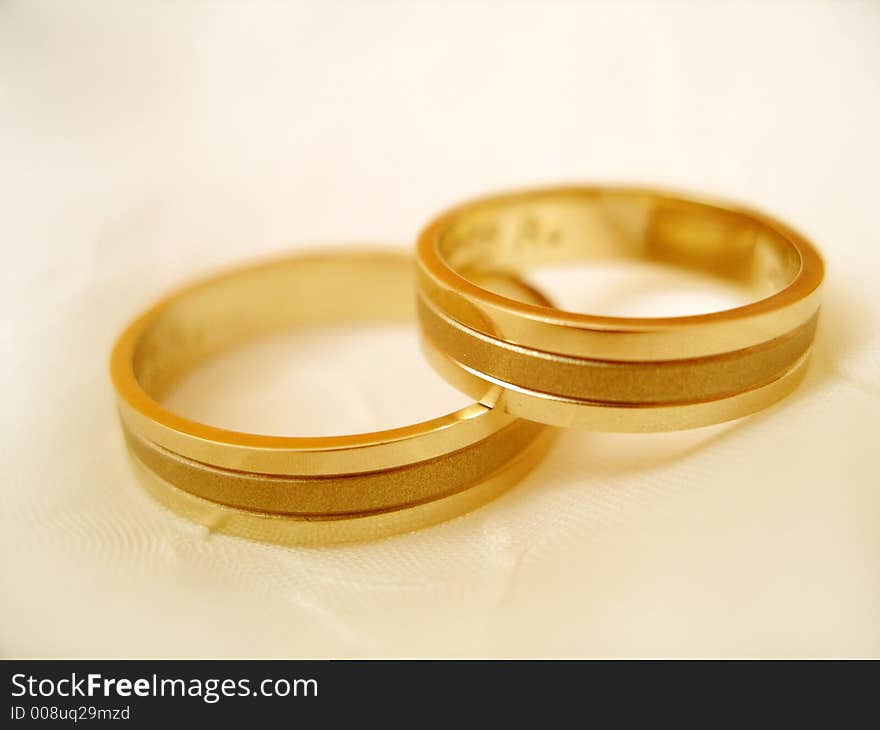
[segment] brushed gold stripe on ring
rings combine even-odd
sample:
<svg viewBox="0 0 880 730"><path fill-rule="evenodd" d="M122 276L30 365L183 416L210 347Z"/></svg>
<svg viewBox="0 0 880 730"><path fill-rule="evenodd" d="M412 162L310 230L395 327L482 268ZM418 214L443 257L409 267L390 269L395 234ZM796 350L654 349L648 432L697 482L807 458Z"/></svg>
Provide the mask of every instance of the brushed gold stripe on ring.
<svg viewBox="0 0 880 730"><path fill-rule="evenodd" d="M237 269L196 283L165 298L126 329L117 342L111 357L111 373L117 393L124 436L137 474L151 494L180 513L219 530L276 542L316 543L376 537L438 522L479 505L513 484L546 452L554 433L552 428L513 417L487 403L490 397L454 413L412 426L351 436L285 437L241 433L194 422L164 408L161 398L177 380L206 358L271 331L308 324L328 325L353 320L405 321L414 319L414 270L411 258L391 252L347 251L295 256ZM486 280L487 285L540 303L547 300L509 276Z"/></svg>
<svg viewBox="0 0 880 730"><path fill-rule="evenodd" d="M130 452L133 469L145 489L158 501L176 513L213 531L251 539L287 545L317 545L374 539L419 529L448 520L480 507L503 493L527 474L546 454L553 442L554 431L546 429L501 470L489 475L470 487L442 497L401 509L367 512L344 516L294 516L236 508L199 497L176 486L145 466L134 453Z"/></svg>
<svg viewBox="0 0 880 730"><path fill-rule="evenodd" d="M814 338L824 269L820 256L804 237L766 215L726 205L648 190L580 187L547 189L495 196L461 206L438 217L425 228L418 241L419 317L429 359L447 380L477 398L489 383L495 403L514 415L549 424L615 431L671 430L705 425L742 416L770 405L791 391L802 377ZM478 280L489 273L515 275L534 265L613 257L647 259L704 272L753 289L756 301L733 309L684 317L630 318L577 314L486 290Z"/></svg>

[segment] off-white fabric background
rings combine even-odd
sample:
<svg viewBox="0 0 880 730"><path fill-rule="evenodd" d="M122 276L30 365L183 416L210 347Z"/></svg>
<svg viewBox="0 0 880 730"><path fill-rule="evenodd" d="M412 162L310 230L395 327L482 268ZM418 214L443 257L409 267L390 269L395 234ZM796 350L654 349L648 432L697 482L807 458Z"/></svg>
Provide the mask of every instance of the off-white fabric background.
<svg viewBox="0 0 880 730"><path fill-rule="evenodd" d="M0 7L0 243L2 247L2 483L0 489L0 653L6 656L860 656L880 654L880 208L880 4L853 2L692 3L331 3L7 2ZM654 183L736 198L789 220L817 242L827 258L829 278L822 328L808 382L784 404L735 424L679 434L617 435L564 432L551 456L512 492L482 510L441 526L377 543L291 550L212 534L165 511L142 493L130 471L118 431L105 360L117 331L156 296L192 276L262 254L352 241L408 245L431 212L479 192L562 180ZM464 401L421 364L413 331L317 333L221 362L178 396L208 416L303 432L390 425L449 411Z"/></svg>

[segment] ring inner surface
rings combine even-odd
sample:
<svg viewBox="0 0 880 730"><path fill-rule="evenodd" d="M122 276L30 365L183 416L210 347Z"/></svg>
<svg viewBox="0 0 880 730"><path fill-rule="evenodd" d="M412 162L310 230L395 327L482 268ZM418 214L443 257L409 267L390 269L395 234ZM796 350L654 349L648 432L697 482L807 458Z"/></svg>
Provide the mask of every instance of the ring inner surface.
<svg viewBox="0 0 880 730"><path fill-rule="evenodd" d="M141 334L134 351L133 370L138 383L150 397L160 400L177 380L206 359L250 340L299 326L365 321L405 321L413 319L412 264L406 256L372 254L302 258L273 262L221 276L178 294L157 308Z"/></svg>
<svg viewBox="0 0 880 730"><path fill-rule="evenodd" d="M437 252L450 268L473 283L478 276L488 271L515 273L530 267L576 261L619 259L639 259L669 265L720 278L744 288L757 300L782 290L795 279L802 264L797 248L780 232L751 215L703 203L631 191L591 191L551 191L511 196L477 203L453 215L437 240Z"/></svg>

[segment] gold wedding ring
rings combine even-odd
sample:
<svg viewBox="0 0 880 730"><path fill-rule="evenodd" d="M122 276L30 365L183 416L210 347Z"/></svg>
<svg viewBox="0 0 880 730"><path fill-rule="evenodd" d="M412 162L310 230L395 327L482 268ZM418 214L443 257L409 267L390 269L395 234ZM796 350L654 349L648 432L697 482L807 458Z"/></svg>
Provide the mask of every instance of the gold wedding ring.
<svg viewBox="0 0 880 730"><path fill-rule="evenodd" d="M350 436L288 437L242 433L195 422L165 408L160 401L174 383L203 360L253 338L290 327L358 320L399 321L414 317L413 266L409 257L387 252L361 251L290 257L240 269L209 278L165 298L130 325L117 341L110 362L125 438L138 475L151 493L175 511L219 531L283 543L316 543L371 538L426 526L481 505L517 481L547 451L554 429L512 416L491 405L491 395L455 413L407 427ZM493 289L546 305L537 292L503 275L483 280Z"/></svg>
<svg viewBox="0 0 880 730"><path fill-rule="evenodd" d="M429 360L446 379L476 399L487 397L510 414L548 424L611 431L647 431L691 428L735 418L760 410L788 394L803 376L815 333L824 268L820 255L804 237L769 216L729 205L648 190L589 187L565 187L493 196L463 205L436 217L420 234L417 250L420 323ZM627 318L571 313L480 286L481 276L516 275L533 266L603 258L646 259L710 274L750 288L756 301L729 310L679 317Z"/></svg>

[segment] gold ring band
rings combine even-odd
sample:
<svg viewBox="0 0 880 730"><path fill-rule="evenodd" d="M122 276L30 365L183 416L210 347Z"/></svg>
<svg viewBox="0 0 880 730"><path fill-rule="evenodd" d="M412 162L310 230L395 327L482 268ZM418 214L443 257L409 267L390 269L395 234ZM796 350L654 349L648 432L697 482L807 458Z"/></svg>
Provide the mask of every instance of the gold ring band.
<svg viewBox="0 0 880 730"><path fill-rule="evenodd" d="M512 423L467 448L453 451L440 458L432 458L389 470L315 477L269 475L222 469L183 457L136 436L123 426L128 447L144 466L172 484L184 484L188 493L228 506L294 516L326 517L398 509L441 498L470 487L488 475L500 470L536 439L542 429L540 425L516 418Z"/></svg>
<svg viewBox="0 0 880 730"><path fill-rule="evenodd" d="M130 452L132 466L141 484L155 499L176 513L215 532L284 545L317 545L374 539L424 528L462 515L488 503L509 489L526 475L546 454L552 444L555 433L552 429L546 429L501 470L487 476L471 487L440 498L403 508L341 516L300 516L269 513L231 507L199 497L174 485L146 467L134 453Z"/></svg>
<svg viewBox="0 0 880 730"><path fill-rule="evenodd" d="M802 375L814 339L823 269L821 258L809 242L788 227L764 215L725 205L645 190L601 188L559 188L495 196L458 207L432 221L418 238L419 316L429 358L446 379L473 396L491 383L496 404L514 415L554 425L617 431L666 430L698 426L739 417L768 406L792 390ZM759 300L730 310L682 317L628 318L577 314L485 290L478 280L489 273L513 275L530 266L591 258L644 258L710 273L753 288Z"/></svg>
<svg viewBox="0 0 880 730"><path fill-rule="evenodd" d="M191 421L162 407L160 398L176 380L204 359L255 336L295 325L357 320L403 320L414 317L412 260L400 254L368 251L297 256L246 267L203 280L164 299L124 330L111 355L111 374L117 391L123 431L137 470L154 495L162 494L162 501L240 534L286 535L283 541L332 541L343 535L377 535L445 518L477 504L513 484L548 446L553 430L511 416L482 402L428 422L381 432L339 437L279 437L230 431ZM510 278L497 277L495 287L540 302L539 294ZM408 513L406 518L377 517L396 510ZM296 527L279 527L279 518L298 523Z"/></svg>

